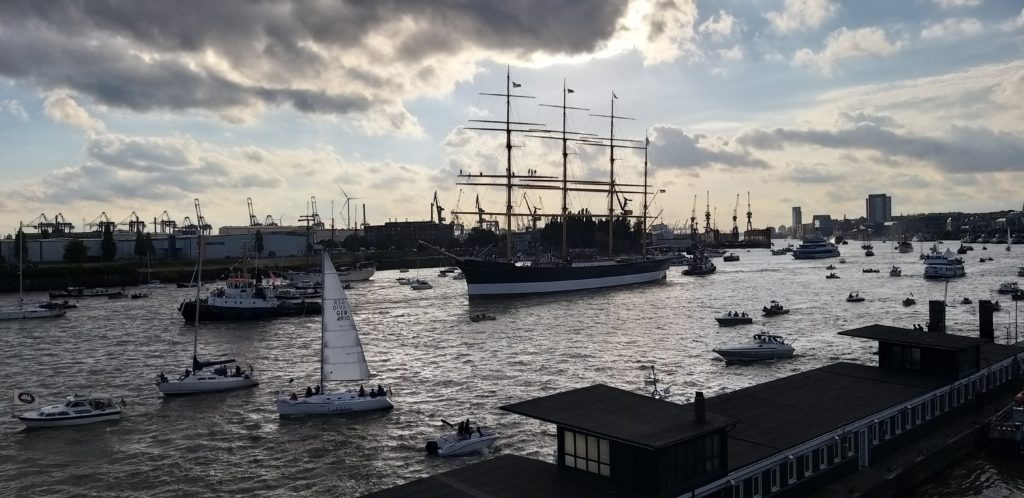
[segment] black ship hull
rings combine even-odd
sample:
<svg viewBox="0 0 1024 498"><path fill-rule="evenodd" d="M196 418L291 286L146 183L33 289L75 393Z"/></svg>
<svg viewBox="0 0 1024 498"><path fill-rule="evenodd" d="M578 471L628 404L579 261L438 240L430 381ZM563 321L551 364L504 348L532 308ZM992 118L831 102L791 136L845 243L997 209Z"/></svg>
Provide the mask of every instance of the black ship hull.
<svg viewBox="0 0 1024 498"><path fill-rule="evenodd" d="M517 265L506 262L467 258L456 263L465 276L469 298L501 297L557 293L632 285L663 280L670 263L670 258L622 262L577 262L571 265Z"/></svg>
<svg viewBox="0 0 1024 498"><path fill-rule="evenodd" d="M202 301L199 310L199 321L204 322L253 320L292 316L319 315L323 311L320 301L301 301L297 302L283 302L271 307L236 307L210 306ZM196 315L195 300L183 302L179 308L181 314L187 323L193 323Z"/></svg>

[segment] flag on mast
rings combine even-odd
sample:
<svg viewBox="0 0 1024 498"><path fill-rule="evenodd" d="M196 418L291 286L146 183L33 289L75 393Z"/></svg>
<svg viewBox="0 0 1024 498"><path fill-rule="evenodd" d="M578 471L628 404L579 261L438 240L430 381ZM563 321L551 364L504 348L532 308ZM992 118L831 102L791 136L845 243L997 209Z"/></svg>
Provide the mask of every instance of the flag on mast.
<svg viewBox="0 0 1024 498"><path fill-rule="evenodd" d="M612 91L613 98L616 99L618 98L616 94L615 95L614 91Z"/></svg>
<svg viewBox="0 0 1024 498"><path fill-rule="evenodd" d="M567 93L574 93L574 90L572 89L568 89L568 88L566 89Z"/></svg>
<svg viewBox="0 0 1024 498"><path fill-rule="evenodd" d="M512 84L513 88L518 88L522 86L522 85L513 81Z"/></svg>

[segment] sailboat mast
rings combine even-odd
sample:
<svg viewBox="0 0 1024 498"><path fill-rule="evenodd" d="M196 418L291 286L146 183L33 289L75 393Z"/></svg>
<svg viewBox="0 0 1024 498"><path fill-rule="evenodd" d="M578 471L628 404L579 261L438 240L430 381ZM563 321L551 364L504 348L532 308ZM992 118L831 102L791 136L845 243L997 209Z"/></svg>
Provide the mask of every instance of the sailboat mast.
<svg viewBox="0 0 1024 498"><path fill-rule="evenodd" d="M16 250L17 249L19 256L19 267L18 271L19 279L19 311L21 311L23 307L23 255L25 246L24 241L23 224L19 221L19 225Z"/></svg>
<svg viewBox="0 0 1024 498"><path fill-rule="evenodd" d="M642 229L641 233L642 239L642 256L645 260L647 256L647 229L648 201L647 193L648 175L648 152L650 141L646 133L645 132L644 151L644 168L643 191L643 208Z"/></svg>
<svg viewBox="0 0 1024 498"><path fill-rule="evenodd" d="M333 265L325 249L325 257L321 265L321 305L322 313L326 313L327 309L326 304L326 293L322 291L326 286L326 265L324 264L329 262ZM325 340L325 320L321 319L321 345L320 350L321 354L320 369L320 392L323 393L324 385L324 349L323 345ZM417 271L418 269L418 259L417 261Z"/></svg>
<svg viewBox="0 0 1024 498"><path fill-rule="evenodd" d="M562 176L562 204L561 208L562 222L562 247L561 256L563 261L568 260L567 229L567 198L568 194L567 177L567 159L568 155L567 146L567 136L566 132L567 124L567 90L565 81L563 78L562 132L562 157L563 161Z"/></svg>
<svg viewBox="0 0 1024 498"><path fill-rule="evenodd" d="M512 259L512 229L511 225L512 209L512 146L511 135L512 131L511 126L511 88L510 69L507 67L506 80L506 142L507 163L506 168L506 228L507 233L506 242L506 257L510 262Z"/></svg>
<svg viewBox="0 0 1024 498"><path fill-rule="evenodd" d="M614 107L615 97L613 91L613 98L611 102L609 148L610 154L609 158L610 168L608 202L608 247L609 259L614 258L614 237L613 233L614 221L614 202L615 198L614 181L615 176L614 172L615 158L614 153L615 147L614 124L615 120Z"/></svg>

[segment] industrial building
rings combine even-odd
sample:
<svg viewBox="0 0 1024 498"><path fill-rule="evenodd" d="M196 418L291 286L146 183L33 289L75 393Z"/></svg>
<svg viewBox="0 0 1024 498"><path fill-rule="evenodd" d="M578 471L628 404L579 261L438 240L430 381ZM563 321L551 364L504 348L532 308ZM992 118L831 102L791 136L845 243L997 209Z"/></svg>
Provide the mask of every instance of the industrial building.
<svg viewBox="0 0 1024 498"><path fill-rule="evenodd" d="M431 221L390 221L382 225L369 225L365 227L365 235L371 246L378 249L399 248L415 248L419 240L440 247L449 247L455 237L455 225L451 223L438 223Z"/></svg>

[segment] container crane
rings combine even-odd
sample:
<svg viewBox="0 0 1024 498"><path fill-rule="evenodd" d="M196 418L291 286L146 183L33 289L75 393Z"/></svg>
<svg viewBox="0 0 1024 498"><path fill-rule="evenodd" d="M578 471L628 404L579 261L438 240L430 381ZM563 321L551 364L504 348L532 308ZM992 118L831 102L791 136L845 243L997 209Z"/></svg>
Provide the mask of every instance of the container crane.
<svg viewBox="0 0 1024 498"><path fill-rule="evenodd" d="M299 217L298 222L306 224L307 230L311 229L316 230L324 230L324 225L317 211L316 200L315 196L311 196L310 204L311 208L311 213Z"/></svg>
<svg viewBox="0 0 1024 498"><path fill-rule="evenodd" d="M140 232L145 230L146 224L139 217L135 211L132 211L126 218L117 224L119 226L127 226L129 232L133 233Z"/></svg>
<svg viewBox="0 0 1024 498"><path fill-rule="evenodd" d="M732 217L733 224L732 229L732 240L737 241L739 240L739 234L737 221L738 219L738 211L740 200L740 194L737 194Z"/></svg>
<svg viewBox="0 0 1024 498"><path fill-rule="evenodd" d="M177 223L171 218L165 209L158 218L155 218L153 224L154 228L159 227L159 233L174 233L177 228Z"/></svg>
<svg viewBox="0 0 1024 498"><path fill-rule="evenodd" d="M531 213L529 218L531 226L533 231L537 231L537 224L542 218L537 214L540 208L535 206L531 206L531 205L525 192L524 191L523 198L526 205L528 212Z"/></svg>
<svg viewBox="0 0 1024 498"><path fill-rule="evenodd" d="M212 230L212 226L206 222L206 220L201 211L201 207L198 198L194 199L195 208L197 215L197 222L199 230L202 235L209 235Z"/></svg>
<svg viewBox="0 0 1024 498"><path fill-rule="evenodd" d="M91 221L84 225L94 231L104 232L108 227L112 231L114 230L117 224L113 222L105 212L101 212L98 216Z"/></svg>

